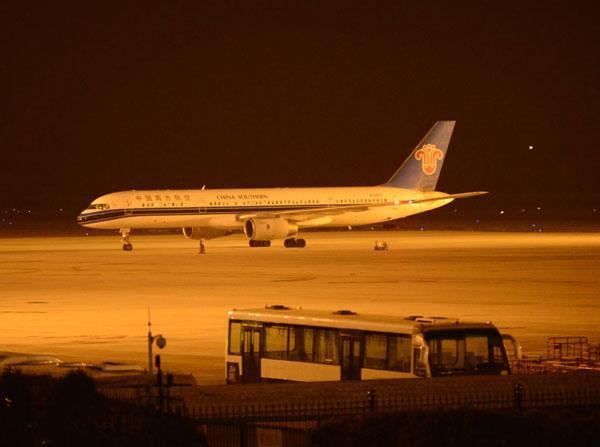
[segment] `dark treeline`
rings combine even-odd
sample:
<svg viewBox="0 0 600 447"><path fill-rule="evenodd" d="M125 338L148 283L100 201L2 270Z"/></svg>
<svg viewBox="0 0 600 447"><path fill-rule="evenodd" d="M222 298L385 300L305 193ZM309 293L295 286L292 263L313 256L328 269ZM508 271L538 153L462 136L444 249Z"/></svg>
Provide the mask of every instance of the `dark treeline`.
<svg viewBox="0 0 600 447"><path fill-rule="evenodd" d="M197 430L194 421L174 415L161 415L149 408L141 408L107 398L98 392L92 378L80 371L71 372L60 378L43 375L25 375L18 371L6 371L0 377L0 446L131 446L160 446L205 445L205 437Z"/></svg>

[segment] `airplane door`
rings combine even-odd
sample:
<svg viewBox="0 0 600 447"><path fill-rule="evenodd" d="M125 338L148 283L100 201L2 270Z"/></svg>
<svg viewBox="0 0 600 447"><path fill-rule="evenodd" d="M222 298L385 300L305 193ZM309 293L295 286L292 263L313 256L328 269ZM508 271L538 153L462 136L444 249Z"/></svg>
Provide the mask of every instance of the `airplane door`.
<svg viewBox="0 0 600 447"><path fill-rule="evenodd" d="M124 214L126 216L130 216L132 215L132 211L131 204L129 200L128 199L125 203Z"/></svg>
<svg viewBox="0 0 600 447"><path fill-rule="evenodd" d="M246 326L243 329L242 352L242 383L246 383L259 382L261 378L260 364L261 342L262 327Z"/></svg>
<svg viewBox="0 0 600 447"><path fill-rule="evenodd" d="M341 380L361 380L361 341L359 337L348 335L342 335L341 375Z"/></svg>

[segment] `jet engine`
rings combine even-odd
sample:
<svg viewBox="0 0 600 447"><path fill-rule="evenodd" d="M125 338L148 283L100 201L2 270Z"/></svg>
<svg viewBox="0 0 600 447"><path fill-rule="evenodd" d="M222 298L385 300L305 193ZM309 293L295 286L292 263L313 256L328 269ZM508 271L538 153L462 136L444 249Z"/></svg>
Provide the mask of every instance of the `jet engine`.
<svg viewBox="0 0 600 447"><path fill-rule="evenodd" d="M291 223L285 219L281 218L265 219L250 218L245 221L244 228L244 232L249 239L254 240L270 240L288 237L297 234L298 230L297 224Z"/></svg>
<svg viewBox="0 0 600 447"><path fill-rule="evenodd" d="M225 230L203 227L182 227L183 234L186 238L198 240L203 236L207 239L212 239L227 236L234 233L230 230Z"/></svg>

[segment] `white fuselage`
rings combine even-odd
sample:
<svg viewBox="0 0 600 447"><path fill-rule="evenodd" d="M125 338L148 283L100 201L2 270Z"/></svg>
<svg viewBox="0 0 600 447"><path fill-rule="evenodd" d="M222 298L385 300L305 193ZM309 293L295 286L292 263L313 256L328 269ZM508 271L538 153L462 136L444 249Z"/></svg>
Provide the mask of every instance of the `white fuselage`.
<svg viewBox="0 0 600 447"><path fill-rule="evenodd" d="M224 230L242 230L248 216L257 218L279 216L295 221L299 228L322 227L338 227L383 222L408 216L437 208L451 202L453 198L415 203L410 201L426 198L445 197L445 193L434 191L423 191L382 186L369 187L278 188L250 189L137 190L112 193L96 198L90 206L79 215L78 222L85 227L101 229L133 229L203 227Z"/></svg>

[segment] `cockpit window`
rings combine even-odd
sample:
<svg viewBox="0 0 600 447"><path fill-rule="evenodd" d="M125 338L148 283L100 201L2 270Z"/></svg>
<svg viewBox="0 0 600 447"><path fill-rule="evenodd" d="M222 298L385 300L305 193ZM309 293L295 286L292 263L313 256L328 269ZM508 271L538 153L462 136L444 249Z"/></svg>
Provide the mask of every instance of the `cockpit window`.
<svg viewBox="0 0 600 447"><path fill-rule="evenodd" d="M89 205L87 209L90 210L96 210L94 209L101 210L105 210L110 208L109 204L99 203L93 203Z"/></svg>

